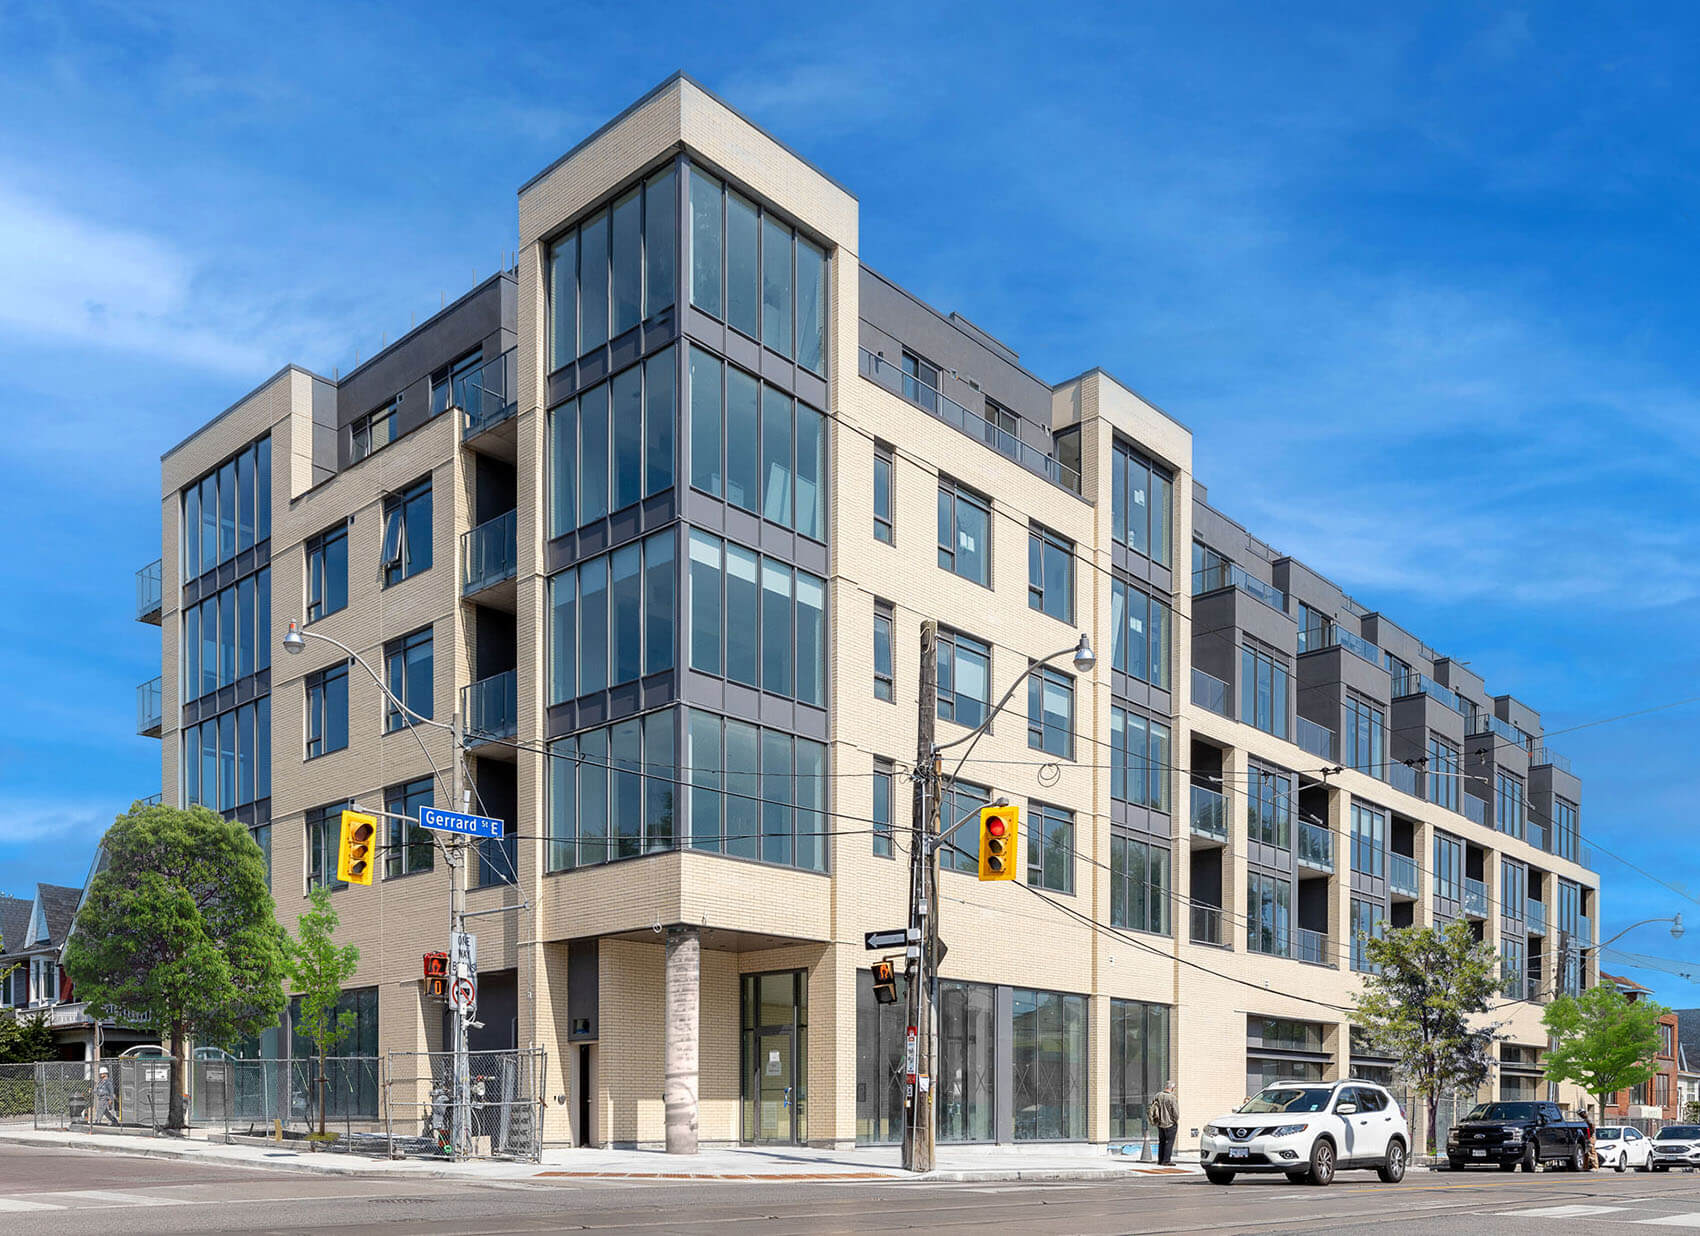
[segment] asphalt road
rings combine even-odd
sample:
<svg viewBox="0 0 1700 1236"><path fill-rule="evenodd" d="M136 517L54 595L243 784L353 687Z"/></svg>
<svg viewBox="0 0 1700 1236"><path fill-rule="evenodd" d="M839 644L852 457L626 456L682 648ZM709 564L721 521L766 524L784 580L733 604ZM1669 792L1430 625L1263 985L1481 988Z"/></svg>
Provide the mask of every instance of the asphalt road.
<svg viewBox="0 0 1700 1236"><path fill-rule="evenodd" d="M86 1151L0 1146L0 1233L34 1236L220 1232L459 1233L494 1236L563 1231L703 1234L952 1231L990 1228L1039 1233L1284 1232L1413 1232L1562 1236L1700 1228L1700 1176L1598 1173L1464 1174L1415 1172L1396 1187L1351 1174L1327 1189L1289 1185L1282 1179L1242 1179L1226 1189L1195 1178L1041 1184L521 1182L470 1185L447 1181L374 1180L218 1167Z"/></svg>

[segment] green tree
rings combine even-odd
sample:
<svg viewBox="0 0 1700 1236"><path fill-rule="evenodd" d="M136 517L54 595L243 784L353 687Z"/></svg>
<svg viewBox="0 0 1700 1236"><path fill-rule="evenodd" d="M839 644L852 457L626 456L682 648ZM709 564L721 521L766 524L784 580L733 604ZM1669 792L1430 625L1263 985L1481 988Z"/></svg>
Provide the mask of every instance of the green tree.
<svg viewBox="0 0 1700 1236"><path fill-rule="evenodd" d="M29 1063L57 1058L57 1049L46 1016L40 1012L31 1017L20 1012L9 1018L0 1019L0 1064Z"/></svg>
<svg viewBox="0 0 1700 1236"><path fill-rule="evenodd" d="M137 806L117 819L104 838L108 866L94 878L65 950L64 965L92 1015L143 1022L168 1035L172 1060L168 1128L185 1127L183 1059L189 1040L221 1046L274 1025L282 1011L287 937L276 921L263 854L242 825L225 820L203 807Z"/></svg>
<svg viewBox="0 0 1700 1236"><path fill-rule="evenodd" d="M1660 1046L1659 1020L1670 1010L1646 1000L1628 1000L1616 986L1608 983L1592 987L1578 997L1560 995L1547 1008L1542 1020L1553 1040L1543 1063L1548 1080L1572 1082L1597 1098L1603 1115L1607 1096L1650 1079L1658 1070L1653 1057Z"/></svg>
<svg viewBox="0 0 1700 1236"><path fill-rule="evenodd" d="M309 908L298 918L297 938L289 943L289 972L300 994L300 1009L293 1022L298 1031L314 1045L318 1066L317 1086L320 1136L326 1131L326 1057L353 1031L357 1017L352 1010L337 1011L344 983L356 972L360 952L354 945L338 946L333 939L339 920L328 890L322 887L312 890Z"/></svg>
<svg viewBox="0 0 1700 1236"><path fill-rule="evenodd" d="M1427 1146L1434 1154L1436 1106L1441 1093L1477 1089L1489 1076L1495 1028L1485 1020L1489 1002L1500 986L1499 963L1491 947L1475 940L1468 924L1459 920L1442 929L1413 927L1390 930L1384 938L1365 937L1361 946L1374 969L1364 977L1363 989L1355 998L1355 1021L1376 1049L1398 1060L1397 1070L1425 1104Z"/></svg>

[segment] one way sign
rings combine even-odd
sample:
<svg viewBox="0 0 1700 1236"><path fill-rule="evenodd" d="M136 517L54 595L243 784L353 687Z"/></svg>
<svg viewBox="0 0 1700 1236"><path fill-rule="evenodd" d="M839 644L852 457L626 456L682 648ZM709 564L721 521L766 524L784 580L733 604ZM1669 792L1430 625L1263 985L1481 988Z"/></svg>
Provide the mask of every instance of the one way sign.
<svg viewBox="0 0 1700 1236"><path fill-rule="evenodd" d="M903 945L910 940L913 929L898 929L886 931L865 932L865 946L869 951L893 948Z"/></svg>

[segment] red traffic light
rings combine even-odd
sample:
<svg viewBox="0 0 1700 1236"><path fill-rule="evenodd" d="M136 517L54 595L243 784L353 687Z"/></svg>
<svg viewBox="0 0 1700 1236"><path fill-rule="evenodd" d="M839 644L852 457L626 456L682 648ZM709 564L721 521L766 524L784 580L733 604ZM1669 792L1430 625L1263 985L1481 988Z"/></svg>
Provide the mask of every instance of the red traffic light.
<svg viewBox="0 0 1700 1236"><path fill-rule="evenodd" d="M986 823L986 831L989 836L996 837L1004 837L1007 832L1007 826L1002 818L994 816L988 819Z"/></svg>

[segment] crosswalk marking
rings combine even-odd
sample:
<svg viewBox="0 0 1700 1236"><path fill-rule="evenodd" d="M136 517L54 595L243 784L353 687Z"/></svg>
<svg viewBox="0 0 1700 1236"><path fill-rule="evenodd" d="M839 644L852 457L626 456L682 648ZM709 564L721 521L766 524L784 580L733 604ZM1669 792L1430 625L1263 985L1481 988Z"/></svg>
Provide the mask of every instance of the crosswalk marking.
<svg viewBox="0 0 1700 1236"><path fill-rule="evenodd" d="M1591 1216L1601 1216L1625 1211L1627 1207L1578 1204L1568 1204L1500 1212L1505 1217L1532 1218L1575 1218Z"/></svg>
<svg viewBox="0 0 1700 1236"><path fill-rule="evenodd" d="M34 1202L18 1198L0 1197L0 1213L9 1212L25 1212L59 1210L67 1209L62 1205Z"/></svg>
<svg viewBox="0 0 1700 1236"><path fill-rule="evenodd" d="M77 1191L47 1191L31 1194L30 1197L69 1200L78 1208L98 1208L164 1206L197 1203L122 1191L81 1190Z"/></svg>
<svg viewBox="0 0 1700 1236"><path fill-rule="evenodd" d="M1700 1228L1700 1213L1686 1213L1636 1221L1640 1225L1652 1225L1693 1228Z"/></svg>

